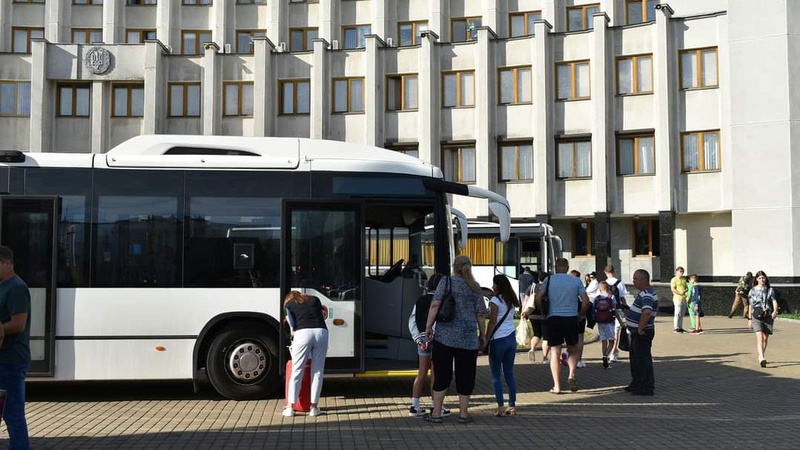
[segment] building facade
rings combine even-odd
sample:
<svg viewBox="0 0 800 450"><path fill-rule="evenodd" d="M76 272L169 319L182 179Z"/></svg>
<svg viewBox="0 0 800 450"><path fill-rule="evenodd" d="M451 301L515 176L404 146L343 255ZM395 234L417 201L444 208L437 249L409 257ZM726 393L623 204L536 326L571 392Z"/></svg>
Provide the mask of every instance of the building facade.
<svg viewBox="0 0 800 450"><path fill-rule="evenodd" d="M612 262L626 282L637 267L649 270L655 279L668 280L677 264L709 280L728 281L748 270L760 270L793 283L800 274L800 235L793 219L800 220L798 171L792 153L800 102L790 81L800 68L794 14L788 0L673 0L668 3L644 0L2 0L0 8L0 148L40 152L103 152L130 137L145 133L314 137L377 145L412 154L442 167L448 179L493 189L510 199L514 221L547 221L562 237L573 267L585 273ZM489 217L485 203L458 199L455 206L472 218Z"/></svg>

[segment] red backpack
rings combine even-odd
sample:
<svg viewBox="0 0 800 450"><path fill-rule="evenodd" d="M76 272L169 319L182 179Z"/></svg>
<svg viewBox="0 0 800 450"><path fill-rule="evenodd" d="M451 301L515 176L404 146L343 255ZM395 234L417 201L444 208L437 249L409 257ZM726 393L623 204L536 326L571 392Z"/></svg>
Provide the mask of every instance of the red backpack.
<svg viewBox="0 0 800 450"><path fill-rule="evenodd" d="M614 321L612 296L601 294L595 298L594 307L594 311L595 321L598 323L610 323Z"/></svg>

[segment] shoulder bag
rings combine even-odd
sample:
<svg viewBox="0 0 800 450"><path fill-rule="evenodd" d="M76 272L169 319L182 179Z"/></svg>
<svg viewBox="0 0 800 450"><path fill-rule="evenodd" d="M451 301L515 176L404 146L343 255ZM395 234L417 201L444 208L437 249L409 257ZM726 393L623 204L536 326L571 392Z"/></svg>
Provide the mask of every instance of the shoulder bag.
<svg viewBox="0 0 800 450"><path fill-rule="evenodd" d="M456 311L456 302L454 297L452 294L451 278L449 275L446 279L447 288L443 299L436 316L436 322L440 322L444 323L451 322L455 319Z"/></svg>

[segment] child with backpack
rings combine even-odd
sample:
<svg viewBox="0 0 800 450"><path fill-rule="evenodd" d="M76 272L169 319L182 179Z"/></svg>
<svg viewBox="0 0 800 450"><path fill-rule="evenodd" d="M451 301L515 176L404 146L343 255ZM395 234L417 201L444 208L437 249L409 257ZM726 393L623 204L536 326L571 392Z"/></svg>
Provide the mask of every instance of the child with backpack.
<svg viewBox="0 0 800 450"><path fill-rule="evenodd" d="M599 282L599 294L595 297L592 309L595 321L597 325L602 346L602 363L604 368L610 368L609 359L613 350L615 338L614 319L618 312L618 301L611 293L611 286L605 281Z"/></svg>

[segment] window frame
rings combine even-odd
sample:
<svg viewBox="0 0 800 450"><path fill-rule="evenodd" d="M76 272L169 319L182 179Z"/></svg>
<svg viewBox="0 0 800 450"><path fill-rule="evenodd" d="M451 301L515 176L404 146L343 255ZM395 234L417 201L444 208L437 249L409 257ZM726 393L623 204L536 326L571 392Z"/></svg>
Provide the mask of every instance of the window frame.
<svg viewBox="0 0 800 450"><path fill-rule="evenodd" d="M532 183L534 180L534 174L533 167L531 167L531 178L529 179L520 177L520 170L521 166L520 162L521 146L531 146L531 164L533 164L533 154L534 150L533 145L533 139L512 139L498 142L497 147L497 179L498 183L516 184L527 183ZM514 147L515 149L515 161L514 168L516 173L514 178L510 179L503 179L503 148Z"/></svg>
<svg viewBox="0 0 800 450"><path fill-rule="evenodd" d="M306 116L310 115L310 105L311 101L310 96L311 89L310 78L298 78L296 79L278 79L278 86L279 95L278 114L280 116ZM298 112L298 92L297 85L301 83L308 83L309 87L309 105L308 112ZM294 85L293 89L292 108L293 112L289 113L284 112L284 107L285 101L283 88L286 84L290 84Z"/></svg>
<svg viewBox="0 0 800 450"><path fill-rule="evenodd" d="M83 3L79 3L78 0L73 0L71 1L72 5L89 6L102 6L103 4L103 0L83 0ZM45 2L45 0L42 0L42 1L37 3L46 3ZM36 3L38 2L29 2L32 3Z"/></svg>
<svg viewBox="0 0 800 450"><path fill-rule="evenodd" d="M45 4L45 0L14 0L13 3L16 4Z"/></svg>
<svg viewBox="0 0 800 450"><path fill-rule="evenodd" d="M625 17L626 19L625 24L630 25L654 22L655 18L652 20L647 20L647 4L650 2L655 2L655 4L658 4L658 0L625 0ZM637 22L631 22L630 18L628 5L632 3L640 3L642 7L642 14L641 21Z"/></svg>
<svg viewBox="0 0 800 450"><path fill-rule="evenodd" d="M424 31L428 31L428 20L414 20L412 21L399 21L397 25L397 46L400 47L415 46L421 44L421 33ZM409 44L403 44L401 38L401 27L405 26L410 24L412 28L412 42ZM425 26L425 30L419 30L420 25Z"/></svg>
<svg viewBox="0 0 800 450"><path fill-rule="evenodd" d="M654 242L658 242L659 237L657 228L654 234L654 223L658 224L658 219L638 219L634 218L631 223L632 230L631 231L631 252L633 257L660 257L660 242L658 245L657 255L654 251ZM637 243L637 224L642 222L646 222L648 225L648 246L649 250L648 253L642 253L638 252Z"/></svg>
<svg viewBox="0 0 800 450"><path fill-rule="evenodd" d="M593 226L593 220L578 220L571 222L571 241L572 257L579 258L591 258L596 256L594 251ZM577 233L582 224L586 224L585 236L587 252L584 254L577 252L578 245L577 242Z"/></svg>
<svg viewBox="0 0 800 450"><path fill-rule="evenodd" d="M342 38L341 42L342 44L340 48L344 50L354 50L366 48L366 35L373 34L371 28L371 24L355 24L351 25L342 25ZM369 32L365 34L365 38L363 47L357 41L357 47L347 47L346 44L347 41L346 36L347 31L352 30L356 31L356 39L358 40L358 33L360 28L365 27L370 28Z"/></svg>
<svg viewBox="0 0 800 450"><path fill-rule="evenodd" d="M602 11L600 2L594 4L578 5L574 6L570 6L566 8L566 16L567 32L574 32L587 31L593 29L593 25L590 29L589 25L592 17L587 17L587 10L596 7L601 13ZM573 10L582 10L582 28L578 30L573 30L569 29L570 22L569 19L569 13Z"/></svg>
<svg viewBox="0 0 800 450"><path fill-rule="evenodd" d="M721 129L708 129L706 130L699 130L683 132L680 133L680 151L681 173L691 174L692 173L710 173L721 172L722 154ZM684 158L684 137L688 135L698 135L698 155L699 169L686 169L686 162ZM717 169L705 169L705 151L704 146L705 134L717 134Z"/></svg>
<svg viewBox="0 0 800 450"><path fill-rule="evenodd" d="M129 29L125 29L125 43L136 44L140 44L145 42L148 40L152 40L145 37L145 33L156 33L156 37L153 39L157 39L157 29L147 29L131 28ZM134 43L130 42L129 37L129 33L137 33L139 36L139 43Z"/></svg>
<svg viewBox="0 0 800 450"><path fill-rule="evenodd" d="M468 42L473 41L477 39L477 33L475 36L471 36L469 31L470 29L470 22L479 21L482 23L475 28L483 27L482 22L483 16L470 16L468 17L463 17L451 18L450 25L451 25L450 32L450 41L453 43L464 42ZM454 25L458 22L465 22L466 26L466 30L465 39L461 40L455 40L455 32Z"/></svg>
<svg viewBox="0 0 800 450"><path fill-rule="evenodd" d="M419 73L404 73L402 74L392 74L386 75L386 96L385 103L387 112L418 111L419 109ZM417 108L409 108L406 104L406 81L410 78L417 78ZM390 86L392 80L399 80L400 86L399 108L390 108L389 96L391 91Z"/></svg>
<svg viewBox="0 0 800 450"><path fill-rule="evenodd" d="M679 50L679 59L678 57L680 90L685 91L708 89L714 89L719 88L719 46L710 46L707 47ZM702 62L702 53L709 50L714 50L715 56L715 68L716 80L714 85L703 85L704 73ZM683 54L695 53L695 62L697 65L697 74L694 83L691 87L683 87Z"/></svg>
<svg viewBox="0 0 800 450"><path fill-rule="evenodd" d="M64 83L57 83L56 88L56 107L55 116L58 117L85 118L90 118L92 113L91 102L91 83L87 82L68 82ZM61 91L63 87L69 87L72 91L72 95L71 114L67 115L61 115L61 104L62 100L61 95ZM84 89L88 90L89 96L89 102L86 114L78 114L77 107L76 94L79 89Z"/></svg>
<svg viewBox="0 0 800 450"><path fill-rule="evenodd" d="M576 101L591 100L591 71L590 60L586 59L585 60L565 61L555 63L555 101ZM562 66L571 66L571 95L567 98L558 98L559 89L558 70ZM587 96L583 97L578 97L577 94L576 71L576 66L585 64L588 67L588 88L589 92Z"/></svg>
<svg viewBox="0 0 800 450"><path fill-rule="evenodd" d="M145 88L144 83L125 82L123 83L112 83L111 88L111 118L144 118L144 103L143 103L141 115L134 115L132 111L132 105L133 91L140 89L142 90L142 96L144 101L144 96ZM116 115L116 90L124 87L127 91L126 100L126 115Z"/></svg>
<svg viewBox="0 0 800 450"><path fill-rule="evenodd" d="M556 180L563 180L567 181L572 180L587 180L592 179L593 173L592 163L593 149L591 143L591 138L575 138L571 139L562 139L556 140L556 154L555 158L556 166L555 176ZM577 152L578 150L577 143L589 143L589 174L585 176L577 176ZM570 176L563 177L559 176L561 165L559 154L559 147L563 144L572 144L572 168Z"/></svg>
<svg viewBox="0 0 800 450"><path fill-rule="evenodd" d="M306 45L308 42L308 35L310 31L317 31L317 38L319 38L319 27L294 27L289 29L289 52L304 52L313 51L313 42L308 49ZM302 32L302 50L293 50L293 32Z"/></svg>
<svg viewBox="0 0 800 450"><path fill-rule="evenodd" d="M254 5L265 5L267 4L267 0L236 0L236 4L239 5L253 4Z"/></svg>
<svg viewBox="0 0 800 450"><path fill-rule="evenodd" d="M616 96L651 95L654 93L653 55L652 53L651 53L647 54L642 54L618 56L615 60ZM632 81L632 92L628 93L620 93L620 62L625 60L631 60L631 65L632 71L631 75ZM639 58L649 58L651 66L650 79L651 91L639 91Z"/></svg>
<svg viewBox="0 0 800 450"><path fill-rule="evenodd" d="M30 98L31 85L31 81L13 80L8 80L0 79L0 85L8 84L14 86L13 97L13 112L9 114L10 113L2 113L0 110L0 117L30 117L31 107L33 105L28 104L28 113L24 114L20 113L19 92L19 85L28 85L29 96Z"/></svg>
<svg viewBox="0 0 800 450"><path fill-rule="evenodd" d="M533 98L533 76L532 65L522 65L518 66L499 67L497 70L498 74L497 83L498 89L497 93L498 105L517 105L532 104ZM520 101L519 84L519 69L526 69L530 71L531 78L530 93L531 100L526 101ZM501 73L512 71L513 87L513 100L510 102L502 102L502 92Z"/></svg>
<svg viewBox="0 0 800 450"><path fill-rule="evenodd" d="M446 178L447 169L445 168L447 160L446 153L456 151L457 153L457 169L454 171L455 179L449 181L470 185L477 184L477 148L475 142L470 142L468 143L450 143L442 144L441 147L440 159L442 171ZM462 151L469 148L473 150L475 157L474 159L475 163L473 170L475 174L475 180L467 181L463 180L463 170Z"/></svg>
<svg viewBox="0 0 800 450"><path fill-rule="evenodd" d="M103 28L71 28L70 32L71 40L71 44L79 44L88 45L103 42ZM86 38L87 42L76 42L75 37L75 33L84 33ZM97 33L98 31L100 34L100 41L92 41L91 38L92 33Z"/></svg>
<svg viewBox="0 0 800 450"><path fill-rule="evenodd" d="M182 0L181 2L181 6L213 6L213 0ZM200 2L205 2L206 1L209 3L202 3Z"/></svg>
<svg viewBox="0 0 800 450"><path fill-rule="evenodd" d="M202 86L200 81L193 81L189 82L183 81L170 81L167 84L168 97L167 112L167 118L198 118L202 116ZM183 86L182 99L182 109L183 113L180 115L172 115L172 105L173 101L172 90L172 86ZM188 114L188 101L189 97L188 90L188 86L197 86L199 91L198 96L198 113L195 115Z"/></svg>
<svg viewBox="0 0 800 450"><path fill-rule="evenodd" d="M254 55L254 48L253 37L260 36L266 36L266 29L237 29L235 33L236 50L236 54L241 55ZM249 35L250 39L249 47L248 51L243 51L239 48L241 35Z"/></svg>
<svg viewBox="0 0 800 450"><path fill-rule="evenodd" d="M31 33L34 31L41 31L43 38L45 35L45 27L12 27L11 32L11 53L22 54L32 54L32 40ZM26 31L26 52L15 52L16 44L16 31Z"/></svg>
<svg viewBox="0 0 800 450"><path fill-rule="evenodd" d="M384 148L400 153L420 159L419 158L419 142L397 142L395 143L385 143Z"/></svg>
<svg viewBox="0 0 800 450"><path fill-rule="evenodd" d="M535 10L533 11L517 12L513 13L509 13L508 22L508 37L513 38L531 36L535 35L534 30L529 28L529 17L533 15L538 15L541 21L542 15L542 10ZM523 34L515 37L512 33L512 25L514 17L522 17L524 22L523 29Z"/></svg>
<svg viewBox="0 0 800 450"><path fill-rule="evenodd" d="M213 40L213 34L211 30L181 30L181 55L186 56L199 56L203 54L204 42L200 42L201 40L200 36L207 33L207 34L211 35L211 40ZM196 52L188 54L186 53L185 42L185 36L192 33L195 37Z"/></svg>
<svg viewBox="0 0 800 450"><path fill-rule="evenodd" d="M222 117L253 117L255 111L251 114L247 115L243 114L243 86L248 85L255 87L253 81L236 80L238 81L224 81L222 84ZM238 86L237 91L237 114L227 114L226 110L227 100L227 91L226 86L234 85Z"/></svg>
<svg viewBox="0 0 800 450"><path fill-rule="evenodd" d="M157 4L157 0L126 0L126 2L125 6L156 6ZM134 3L131 2L136 2Z"/></svg>
<svg viewBox="0 0 800 450"><path fill-rule="evenodd" d="M629 177L638 176L654 176L656 173L656 161L655 157L656 153L656 148L655 133L636 133L634 134L619 134L616 138L616 154L617 176ZM653 168L652 172L640 172L639 167L639 159L638 144L640 139L648 139L648 138L653 140L652 150ZM634 158L634 173L626 174L621 173L621 140L633 140Z"/></svg>
<svg viewBox="0 0 800 450"><path fill-rule="evenodd" d="M364 114L366 109L365 94L365 77L331 77L331 114ZM347 109L344 111L336 111L336 81L347 81ZM354 81L360 81L362 84L362 110L353 110L351 105L352 95L352 85Z"/></svg>
<svg viewBox="0 0 800 450"><path fill-rule="evenodd" d="M452 109L455 108L474 108L476 105L475 69L469 70L459 70L441 71L441 102L442 108ZM446 93L444 77L448 75L456 75L456 104L451 106L445 104L445 97ZM473 99L473 103L468 105L463 104L462 94L462 85L463 81L462 79L464 74L472 74L473 78L473 84L472 88L473 93L472 97Z"/></svg>

